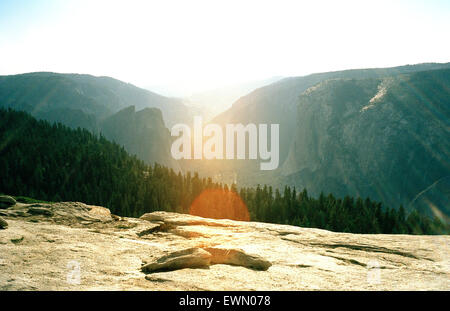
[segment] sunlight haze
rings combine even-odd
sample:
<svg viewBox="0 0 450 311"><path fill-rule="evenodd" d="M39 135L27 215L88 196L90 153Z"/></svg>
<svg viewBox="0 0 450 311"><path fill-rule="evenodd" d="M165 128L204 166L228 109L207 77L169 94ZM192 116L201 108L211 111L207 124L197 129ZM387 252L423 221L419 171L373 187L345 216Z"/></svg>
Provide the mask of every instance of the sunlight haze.
<svg viewBox="0 0 450 311"><path fill-rule="evenodd" d="M450 24L450 4L445 1L190 1L7 1L0 2L0 75L14 74L36 71L71 72L113 77L143 87L175 96L185 96L227 85L279 76L296 76L317 72L355 68L382 67L425 62L448 62L450 53L450 42L447 38Z"/></svg>

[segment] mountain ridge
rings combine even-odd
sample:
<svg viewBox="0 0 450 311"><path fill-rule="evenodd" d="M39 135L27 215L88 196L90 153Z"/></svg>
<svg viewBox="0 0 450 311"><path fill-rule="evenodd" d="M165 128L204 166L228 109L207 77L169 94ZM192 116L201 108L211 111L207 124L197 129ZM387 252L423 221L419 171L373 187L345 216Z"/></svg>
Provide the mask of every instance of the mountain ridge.
<svg viewBox="0 0 450 311"><path fill-rule="evenodd" d="M161 109L166 125L170 127L175 123L186 122L191 119L190 110L181 99L165 97L150 91L107 76L95 76L87 74L71 74L48 72L34 72L15 75L0 76L0 105L6 108L10 107L19 110L24 110L33 114L50 111L56 108L66 108L79 109L88 114L93 114L100 120L115 113L124 108L133 105L139 110L148 107L155 107Z"/></svg>

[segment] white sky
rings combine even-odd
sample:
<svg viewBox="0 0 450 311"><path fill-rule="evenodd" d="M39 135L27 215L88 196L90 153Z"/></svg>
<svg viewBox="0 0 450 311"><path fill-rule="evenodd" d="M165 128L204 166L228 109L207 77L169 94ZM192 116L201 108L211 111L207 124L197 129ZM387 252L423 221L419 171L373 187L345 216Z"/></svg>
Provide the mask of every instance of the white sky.
<svg viewBox="0 0 450 311"><path fill-rule="evenodd" d="M450 62L450 1L279 1L209 0L170 1L87 1L83 0L63 1L49 1L4 0L0 5L0 75L37 71L74 72L109 76L144 87L163 87L170 90L176 95L192 93L225 85L277 76L303 75L315 72L354 68L391 66L423 62Z"/></svg>

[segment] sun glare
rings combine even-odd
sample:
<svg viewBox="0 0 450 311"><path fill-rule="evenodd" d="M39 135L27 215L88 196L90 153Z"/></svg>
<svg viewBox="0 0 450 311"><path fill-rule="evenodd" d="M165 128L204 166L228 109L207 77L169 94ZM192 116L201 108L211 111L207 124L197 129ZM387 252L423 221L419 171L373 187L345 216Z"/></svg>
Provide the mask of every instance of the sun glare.
<svg viewBox="0 0 450 311"><path fill-rule="evenodd" d="M244 202L236 192L224 189L206 189L194 200L190 207L189 213L192 215L216 219L227 219L243 221L250 221L250 216L248 210Z"/></svg>
<svg viewBox="0 0 450 311"><path fill-rule="evenodd" d="M0 7L0 58L9 60L2 65L0 75L36 71L75 72L110 76L146 88L158 87L171 96L184 96L230 84L241 83L269 77L303 75L315 72L368 67L385 67L408 63L416 63L430 61L448 61L449 40L444 40L448 27L448 5L439 6L431 1L427 6L410 0L406 7L391 1L259 1L115 1L70 1L38 6L30 13L8 6ZM4 17L7 13L15 19Z"/></svg>

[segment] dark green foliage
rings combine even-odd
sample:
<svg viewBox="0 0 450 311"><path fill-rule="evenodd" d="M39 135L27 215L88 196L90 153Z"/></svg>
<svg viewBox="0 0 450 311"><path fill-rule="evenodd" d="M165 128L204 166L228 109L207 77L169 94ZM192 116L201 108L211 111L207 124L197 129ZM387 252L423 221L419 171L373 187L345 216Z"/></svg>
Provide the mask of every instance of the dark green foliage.
<svg viewBox="0 0 450 311"><path fill-rule="evenodd" d="M326 229L331 231L374 234L378 233L411 234L448 234L450 228L436 218L432 219L415 211L406 216L402 206L397 210L390 208L383 208L381 203L374 202L369 199L353 198L347 196L342 199L335 198L332 194L325 196L322 192L318 198L311 198L305 189L297 195L295 188L286 187L281 195L277 189L274 197L268 187L258 188L242 188L239 193L250 210L253 220L258 221ZM264 202L258 204L259 208L256 207L257 202Z"/></svg>
<svg viewBox="0 0 450 311"><path fill-rule="evenodd" d="M381 203L373 202L369 199L347 197L340 199L322 194L316 199L309 196L306 190L299 192L287 186L281 191L265 185L254 188L245 188L237 189L234 184L230 188L188 172L184 175L159 165L150 166L130 155L121 147L89 132L81 129L74 130L59 124L52 125L45 121L37 121L26 113L0 109L0 193L39 198L45 201L79 201L108 207L114 214L136 217L148 212L159 210L187 213L192 202L203 190L214 188L224 192L233 191L239 194L249 210L251 220L320 228L338 231L361 233L397 233L420 234L448 233L448 228L436 219L432 219L415 212L407 215L402 207L398 210L382 208ZM23 198L24 202L30 202L29 198ZM212 206L218 202L206 202Z"/></svg>
<svg viewBox="0 0 450 311"><path fill-rule="evenodd" d="M187 212L191 201L206 187L220 187L205 179L200 179L197 174L184 176L160 165L148 166L134 156L130 156L123 148L107 140L103 136L98 137L83 129L74 130L60 124L51 124L45 121L38 121L26 113L0 109L0 192L21 196L31 197L46 201L77 201L109 207L113 213L126 216L139 216L144 213L159 210L165 210L177 212Z"/></svg>

